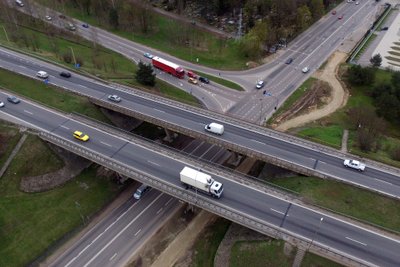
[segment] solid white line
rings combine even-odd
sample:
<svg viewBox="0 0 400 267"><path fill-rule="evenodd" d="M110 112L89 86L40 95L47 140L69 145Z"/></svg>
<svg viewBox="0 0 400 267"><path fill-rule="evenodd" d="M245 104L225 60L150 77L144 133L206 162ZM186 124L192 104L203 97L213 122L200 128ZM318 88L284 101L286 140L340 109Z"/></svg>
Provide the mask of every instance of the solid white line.
<svg viewBox="0 0 400 267"><path fill-rule="evenodd" d="M100 143L107 146L112 147L111 145L106 143L102 141L100 141Z"/></svg>
<svg viewBox="0 0 400 267"><path fill-rule="evenodd" d="M254 139L250 139L254 142L256 142L264 145L266 144L262 142Z"/></svg>
<svg viewBox="0 0 400 267"><path fill-rule="evenodd" d="M140 229L133 235L136 236L140 233L142 229Z"/></svg>
<svg viewBox="0 0 400 267"><path fill-rule="evenodd" d="M284 215L286 213L273 209L272 207L271 210L280 214Z"/></svg>
<svg viewBox="0 0 400 267"><path fill-rule="evenodd" d="M33 113L29 111L25 110L24 111L25 113L29 113L27 114L33 115Z"/></svg>
<svg viewBox="0 0 400 267"><path fill-rule="evenodd" d="M161 166L160 165L154 162L148 160L149 163L157 166Z"/></svg>
<svg viewBox="0 0 400 267"><path fill-rule="evenodd" d="M162 113L164 113L166 112L155 108L153 109Z"/></svg>
<svg viewBox="0 0 400 267"><path fill-rule="evenodd" d="M361 242L348 237L344 237L347 239L360 244L364 246L367 246L367 244Z"/></svg>
<svg viewBox="0 0 400 267"><path fill-rule="evenodd" d="M88 88L86 86L79 84L77 85L83 88Z"/></svg>
<svg viewBox="0 0 400 267"><path fill-rule="evenodd" d="M108 260L111 261L117 256L117 253L116 253Z"/></svg>
<svg viewBox="0 0 400 267"><path fill-rule="evenodd" d="M375 178L373 178L377 181L391 185L394 185L392 183L382 180Z"/></svg>
<svg viewBox="0 0 400 267"><path fill-rule="evenodd" d="M103 251L121 235L124 231L134 223L137 219L139 217L151 207L162 195L161 193L157 198L152 201L143 211L139 213L137 217L128 224L116 235L99 251L83 266L86 267L94 261ZM139 233L142 230L139 230L135 235Z"/></svg>

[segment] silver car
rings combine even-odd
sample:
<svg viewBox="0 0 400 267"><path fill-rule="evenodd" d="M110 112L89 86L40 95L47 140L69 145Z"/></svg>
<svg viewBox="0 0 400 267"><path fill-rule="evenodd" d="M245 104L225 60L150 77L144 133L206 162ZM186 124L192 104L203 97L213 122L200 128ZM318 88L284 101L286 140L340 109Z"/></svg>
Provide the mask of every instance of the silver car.
<svg viewBox="0 0 400 267"><path fill-rule="evenodd" d="M109 95L108 98L110 101L117 102L121 102L121 97L120 97L116 95Z"/></svg>

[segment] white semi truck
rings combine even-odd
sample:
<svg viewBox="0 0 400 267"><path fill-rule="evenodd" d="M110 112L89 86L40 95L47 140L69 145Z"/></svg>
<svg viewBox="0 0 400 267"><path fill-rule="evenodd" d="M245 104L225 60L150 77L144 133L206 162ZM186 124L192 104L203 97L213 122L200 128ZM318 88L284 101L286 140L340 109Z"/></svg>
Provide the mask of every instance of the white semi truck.
<svg viewBox="0 0 400 267"><path fill-rule="evenodd" d="M205 173L196 170L188 167L184 167L180 173L180 178L181 182L185 185L187 189L191 188L196 190L196 189L208 194L214 197L219 198L221 197L223 190L223 184L216 181L209 175Z"/></svg>

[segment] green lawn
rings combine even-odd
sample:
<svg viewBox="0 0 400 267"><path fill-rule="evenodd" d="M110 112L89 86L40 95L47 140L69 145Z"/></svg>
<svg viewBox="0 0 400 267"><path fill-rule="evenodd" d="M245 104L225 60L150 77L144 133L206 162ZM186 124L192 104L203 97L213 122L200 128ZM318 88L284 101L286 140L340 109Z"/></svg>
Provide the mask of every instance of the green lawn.
<svg viewBox="0 0 400 267"><path fill-rule="evenodd" d="M300 177L276 178L268 181L299 193L302 198L306 201L356 218L400 232L400 208L399 201L379 195L375 193L352 186L344 184L339 182L317 178L298 176Z"/></svg>
<svg viewBox="0 0 400 267"><path fill-rule="evenodd" d="M344 266L340 264L332 261L328 259L322 257L315 254L309 253L307 252L304 257L301 264L301 267L339 267Z"/></svg>
<svg viewBox="0 0 400 267"><path fill-rule="evenodd" d="M30 136L10 166L4 177L0 181L0 241L0 266L25 266L44 252L53 243L83 223L81 214L85 221L114 197L119 191L118 187L110 181L96 177L96 170L92 167L61 187L47 192L39 193L24 193L19 190L20 177L38 175L55 170L62 166L62 163L45 144L36 137Z"/></svg>
<svg viewBox="0 0 400 267"><path fill-rule="evenodd" d="M318 126L311 128L305 128L304 130L300 130L297 134L298 136L312 141L316 141L335 148L340 149L341 147L342 136L343 132L343 128L339 125L331 125L329 126Z"/></svg>
<svg viewBox="0 0 400 267"><path fill-rule="evenodd" d="M94 105L89 102L87 98L74 95L68 92L54 87L50 85L45 85L44 82L36 80L2 69L0 69L0 86L7 90L29 98L48 106L56 108L65 112L76 112L104 122L109 122L105 115Z"/></svg>
<svg viewBox="0 0 400 267"><path fill-rule="evenodd" d="M203 237L197 240L194 246L194 256L193 261L191 266L196 267L214 267L214 260L216 252L220 243L223 239L231 223L231 222L223 218L219 218L211 225L207 227L204 231Z"/></svg>
<svg viewBox="0 0 400 267"><path fill-rule="evenodd" d="M295 247L289 256L284 253L284 242L280 240L274 240L269 242L263 241L239 241L234 244L232 249L229 267L241 267L245 266L258 267L290 267L292 266L296 251Z"/></svg>

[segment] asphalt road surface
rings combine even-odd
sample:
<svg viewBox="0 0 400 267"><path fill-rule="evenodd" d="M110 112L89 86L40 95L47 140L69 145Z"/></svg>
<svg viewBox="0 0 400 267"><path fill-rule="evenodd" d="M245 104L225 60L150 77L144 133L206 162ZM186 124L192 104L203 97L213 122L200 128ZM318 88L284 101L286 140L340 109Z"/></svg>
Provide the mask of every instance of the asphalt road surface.
<svg viewBox="0 0 400 267"><path fill-rule="evenodd" d="M252 217L275 225L308 238L311 242L323 244L333 249L379 266L400 266L400 260L398 254L400 247L400 240L387 237L372 231L334 218L326 214L309 209L243 185L224 177L213 175L216 180L224 183L224 193L222 198L218 200L213 200L224 206ZM179 174L183 167L190 165L129 142L123 139L95 129L87 125L55 113L49 110L23 100L19 105L7 103L5 107L0 109L0 113L5 113L19 120L26 121L34 126L81 145L86 148L132 167L139 171L161 179L170 184L180 187ZM71 133L76 130L80 130L90 135L90 140L84 143L73 138ZM85 266L95 266L96 257L93 261L88 260ZM197 198L209 198L209 196L196 193ZM6 94L0 92L0 99L5 100ZM107 255L105 259L109 260L113 255Z"/></svg>

